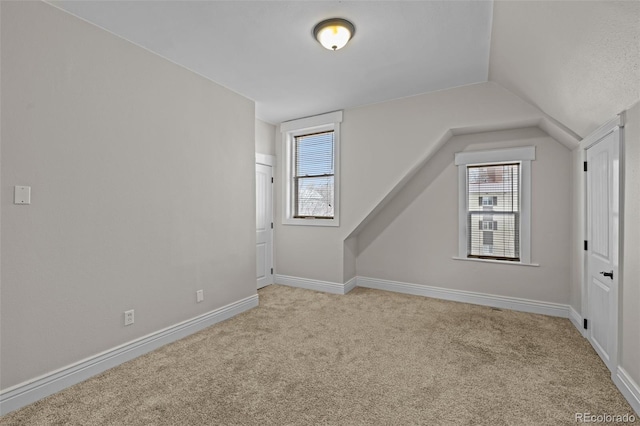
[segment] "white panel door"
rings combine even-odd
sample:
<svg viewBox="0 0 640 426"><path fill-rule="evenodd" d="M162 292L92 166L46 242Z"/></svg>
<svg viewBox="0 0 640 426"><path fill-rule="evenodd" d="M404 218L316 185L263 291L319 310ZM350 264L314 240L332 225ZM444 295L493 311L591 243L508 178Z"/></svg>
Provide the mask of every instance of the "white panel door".
<svg viewBox="0 0 640 426"><path fill-rule="evenodd" d="M264 164L256 164L256 226L257 230L256 237L257 271L257 288L261 288L265 286L273 283L273 272L272 268L273 250L273 233L272 188L272 167Z"/></svg>
<svg viewBox="0 0 640 426"><path fill-rule="evenodd" d="M587 238L588 242L587 259L587 276L588 338L595 350L611 371L615 368L617 349L618 284L619 278L618 267L619 185L619 129L615 130L587 149Z"/></svg>

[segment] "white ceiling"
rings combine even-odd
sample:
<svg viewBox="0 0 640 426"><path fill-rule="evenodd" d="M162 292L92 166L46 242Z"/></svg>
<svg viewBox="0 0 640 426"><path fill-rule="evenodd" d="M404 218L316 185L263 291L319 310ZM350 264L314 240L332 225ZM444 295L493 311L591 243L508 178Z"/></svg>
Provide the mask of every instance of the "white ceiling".
<svg viewBox="0 0 640 426"><path fill-rule="evenodd" d="M489 58L493 3L489 1L212 1L204 2L182 1L50 1L55 5L256 101L256 117L268 122L275 123L344 108L354 107L488 80ZM351 20L356 27L355 38L343 49L334 53L323 48L312 38L312 29L317 22L333 16Z"/></svg>

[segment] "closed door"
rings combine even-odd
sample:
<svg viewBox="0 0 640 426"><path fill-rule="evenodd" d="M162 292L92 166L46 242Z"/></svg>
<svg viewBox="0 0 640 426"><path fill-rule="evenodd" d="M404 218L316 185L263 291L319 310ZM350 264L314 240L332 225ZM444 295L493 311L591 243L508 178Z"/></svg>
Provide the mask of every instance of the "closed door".
<svg viewBox="0 0 640 426"><path fill-rule="evenodd" d="M264 164L256 164L256 225L257 231L256 235L257 279L257 288L261 288L265 286L273 283L273 271L272 267L273 251L273 247L272 243L273 239L272 187L272 167Z"/></svg>
<svg viewBox="0 0 640 426"><path fill-rule="evenodd" d="M619 148L620 144L619 129L617 128L587 149L587 239L588 243L587 258L587 290L588 322L587 337L598 354L612 372L615 367L617 352L618 283L619 279L618 261L619 233L619 179L620 167Z"/></svg>

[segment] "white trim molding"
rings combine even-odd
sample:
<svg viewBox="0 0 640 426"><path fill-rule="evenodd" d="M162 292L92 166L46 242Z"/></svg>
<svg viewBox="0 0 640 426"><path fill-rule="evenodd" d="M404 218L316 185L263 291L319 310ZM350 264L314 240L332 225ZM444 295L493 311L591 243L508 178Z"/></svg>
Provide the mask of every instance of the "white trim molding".
<svg viewBox="0 0 640 426"><path fill-rule="evenodd" d="M78 362L2 391L0 395L0 415L6 414L76 384L116 366L145 354L165 345L173 342L258 306L259 302L257 294L232 303L196 317L142 337Z"/></svg>
<svg viewBox="0 0 640 426"><path fill-rule="evenodd" d="M539 267L540 265L536 263L527 263L507 261L490 259L474 258L466 258L454 256L452 259L455 260L465 261L480 262L492 264L498 264L518 266Z"/></svg>
<svg viewBox="0 0 640 426"><path fill-rule="evenodd" d="M481 293L450 289L439 287L401 282L358 276L351 279L344 284L284 275L275 275L275 284L318 291L327 293L344 295L356 287L362 287L420 296L512 310L558 317L570 318L570 306L562 304Z"/></svg>
<svg viewBox="0 0 640 426"><path fill-rule="evenodd" d="M622 112L612 119L602 125L597 129L583 139L580 143L580 148L585 150L596 143L615 130L620 128L624 128L624 125L626 116L624 112Z"/></svg>
<svg viewBox="0 0 640 426"><path fill-rule="evenodd" d="M493 163L501 163L515 161L530 161L535 160L535 146L528 146L526 147L506 148L476 151L468 151L460 152L455 154L455 166L463 165Z"/></svg>
<svg viewBox="0 0 640 426"><path fill-rule="evenodd" d="M475 165L492 165L504 163L516 162L520 163L520 202L519 259L519 263L532 265L531 256L531 161L536 160L535 146L521 147L475 151L459 152L455 154L455 164L458 168L458 214L459 218L458 233L458 258L468 258L468 241L469 231L467 222L468 208L468 194L467 167Z"/></svg>
<svg viewBox="0 0 640 426"><path fill-rule="evenodd" d="M569 149L572 150L579 146L581 138L576 134L556 120L547 115L546 115L538 121L537 127L542 130L554 139Z"/></svg>
<svg viewBox="0 0 640 426"><path fill-rule="evenodd" d="M586 331L584 328L583 323L583 319L582 315L577 312L573 307L569 305L569 318L571 322L576 328L580 334L584 337L586 337Z"/></svg>
<svg viewBox="0 0 640 426"><path fill-rule="evenodd" d="M275 284L318 291L327 293L343 295L355 288L357 277L354 277L345 284L331 282L284 275L275 274Z"/></svg>
<svg viewBox="0 0 640 426"><path fill-rule="evenodd" d="M343 111L336 111L328 113L292 120L281 123L280 129L282 133L294 131L301 128L310 129L321 127L329 123L338 123L343 121Z"/></svg>
<svg viewBox="0 0 640 426"><path fill-rule="evenodd" d="M615 374L612 378L614 382L622 394L629 403L637 415L640 416L640 387L629 375L622 367L618 366Z"/></svg>
<svg viewBox="0 0 640 426"><path fill-rule="evenodd" d="M565 318L569 318L569 306L555 303L481 293L450 289L425 285L414 284L363 277L358 277L357 283L358 287L362 287L427 297L492 307L545 315Z"/></svg>
<svg viewBox="0 0 640 426"><path fill-rule="evenodd" d="M261 164L273 167L276 165L276 157L272 155L263 154L259 153L255 153L255 160L256 164Z"/></svg>
<svg viewBox="0 0 640 426"><path fill-rule="evenodd" d="M347 294L348 293L356 287L357 287L357 279L358 277L356 276L347 281L344 285L345 293L343 294Z"/></svg>

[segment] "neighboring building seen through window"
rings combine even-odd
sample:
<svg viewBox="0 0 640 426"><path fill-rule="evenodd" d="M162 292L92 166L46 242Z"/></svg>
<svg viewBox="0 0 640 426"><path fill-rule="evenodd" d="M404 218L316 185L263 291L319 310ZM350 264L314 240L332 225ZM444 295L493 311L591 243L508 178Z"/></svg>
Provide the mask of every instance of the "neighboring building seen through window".
<svg viewBox="0 0 640 426"><path fill-rule="evenodd" d="M294 153L295 162L294 173L294 218L300 218L312 217L318 219L330 219L334 217L334 130L324 132L295 136Z"/></svg>
<svg viewBox="0 0 640 426"><path fill-rule="evenodd" d="M520 261L520 193L519 189L520 173L520 163L513 164L493 164L467 166L467 201L468 257L485 258L503 260Z"/></svg>

